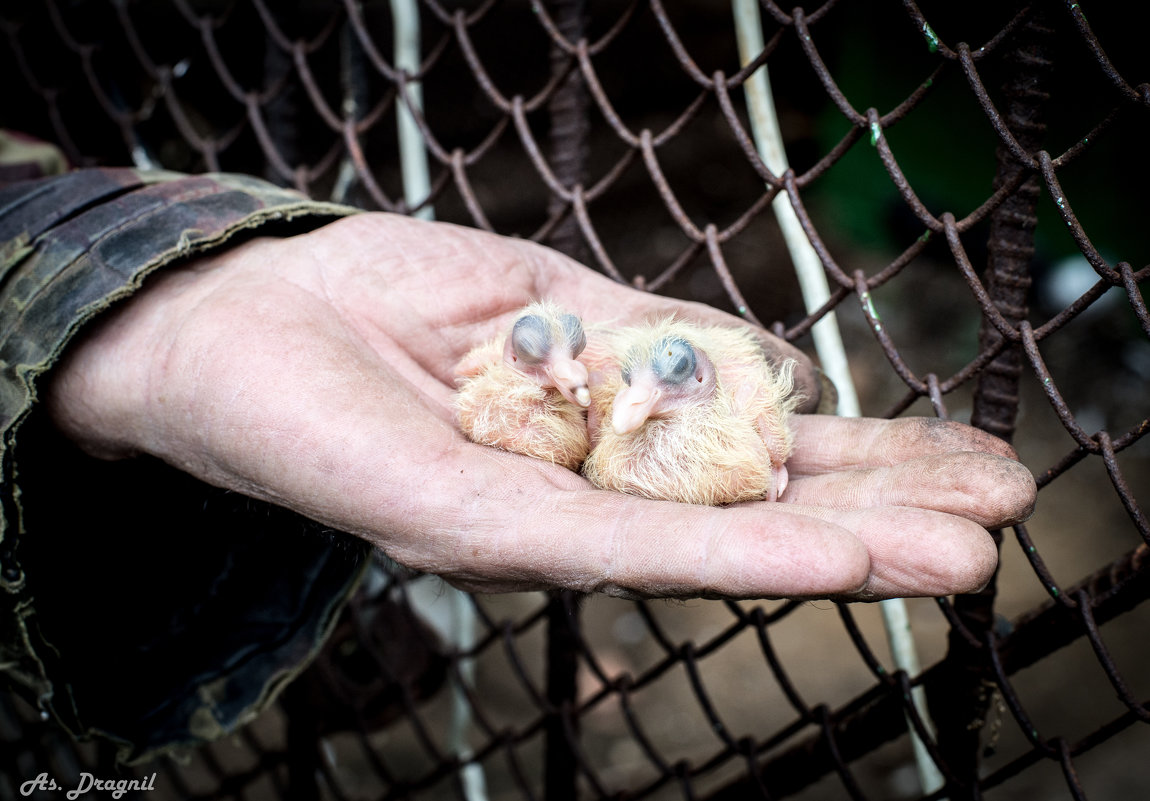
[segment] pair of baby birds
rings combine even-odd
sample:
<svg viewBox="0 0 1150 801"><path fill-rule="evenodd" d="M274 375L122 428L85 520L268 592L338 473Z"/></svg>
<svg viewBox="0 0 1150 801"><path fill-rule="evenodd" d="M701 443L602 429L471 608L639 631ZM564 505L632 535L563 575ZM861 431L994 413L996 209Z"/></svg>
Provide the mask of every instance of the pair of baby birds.
<svg viewBox="0 0 1150 801"><path fill-rule="evenodd" d="M460 429L474 442L546 460L581 473L596 486L653 499L715 506L749 500L777 500L787 484L786 462L794 446L788 419L798 401L792 394L794 362L790 359L777 370L768 364L761 346L749 328L698 325L672 317L633 327L584 326L578 317L545 300L524 307L506 336L472 350L458 366L455 408Z"/></svg>

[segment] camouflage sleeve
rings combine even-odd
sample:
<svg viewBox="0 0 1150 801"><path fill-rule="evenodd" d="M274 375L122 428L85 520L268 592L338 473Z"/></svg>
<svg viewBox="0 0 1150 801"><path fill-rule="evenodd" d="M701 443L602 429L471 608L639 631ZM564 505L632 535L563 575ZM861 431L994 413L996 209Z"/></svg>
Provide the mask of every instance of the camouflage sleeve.
<svg viewBox="0 0 1150 801"><path fill-rule="evenodd" d="M99 734L119 744L122 758L136 761L154 752L217 738L249 720L314 654L362 570L364 547L285 512L215 490L146 457L104 463L84 456L54 431L36 404L36 388L74 336L99 313L136 291L149 273L250 235L289 235L316 228L354 210L315 201L251 178L229 175L190 176L99 168L0 187L0 664L9 682L79 737Z"/></svg>

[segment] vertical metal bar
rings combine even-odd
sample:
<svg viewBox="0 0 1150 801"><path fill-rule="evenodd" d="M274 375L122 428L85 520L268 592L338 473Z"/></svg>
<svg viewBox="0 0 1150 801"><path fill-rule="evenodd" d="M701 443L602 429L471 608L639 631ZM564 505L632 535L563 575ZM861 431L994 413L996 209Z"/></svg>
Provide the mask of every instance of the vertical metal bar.
<svg viewBox="0 0 1150 801"><path fill-rule="evenodd" d="M577 693L576 680L578 661L579 595L569 591L560 591L552 594L548 609L547 676L547 698L554 712L546 725L545 760L545 797L550 801L575 801L577 765L569 733L577 732L578 721L571 717L565 727L564 718L573 709ZM589 130L587 91L580 72L575 68L559 86L548 104L550 119L549 158L554 175L564 187L572 187L585 181ZM546 5L558 31L570 42L578 42L585 34L586 0L547 0ZM563 221L553 229L548 245L582 262L584 246L575 215L569 211ZM549 52L552 75L567 70L571 55L553 44ZM559 213L566 201L553 195L547 205L550 216Z"/></svg>
<svg viewBox="0 0 1150 801"><path fill-rule="evenodd" d="M399 85L403 96L396 101L397 124L404 195L409 210L428 200L431 188L426 146L413 114L423 112L422 85L418 80L405 80ZM413 0L391 0L390 5L394 20L395 68L408 77L419 74L421 65L421 31L418 4ZM434 208L427 203L411 213L413 217L426 220L434 220ZM466 607L465 614L470 614L470 607Z"/></svg>
<svg viewBox="0 0 1150 801"><path fill-rule="evenodd" d="M993 681L990 659L975 642L985 642L993 623L997 576L981 592L955 597L954 612L973 638L951 629L945 666L948 677L938 685L946 689L932 698L932 712L938 726L939 747L959 786L948 787L950 799L980 799L978 784L980 734L992 696ZM997 151L996 188L1026 170L1033 171L992 215L988 243L988 262L984 281L996 308L1011 324L1018 325L1027 318L1037 203L1041 190L1036 171L1020 163L1001 142ZM1036 6L1028 21L1020 28L1002 89L1006 104L1004 118L1013 136L1029 154L1041 148L1052 68L1052 53L1055 36L1043 8ZM975 389L972 424L1009 442L1014 436L1019 400L1019 383L1023 362L1020 345L1007 345L979 376ZM1003 335L984 319L980 333L980 348L985 351L999 346ZM997 544L1001 544L1001 531L991 531Z"/></svg>
<svg viewBox="0 0 1150 801"><path fill-rule="evenodd" d="M563 590L552 593L547 610L547 699L553 711L546 724L545 731L545 798L549 801L574 801L576 797L576 760L569 733L577 732L578 721L571 715L565 726L564 717L569 715L574 706L577 689L576 681L579 649L578 622L580 596L575 592Z"/></svg>
<svg viewBox="0 0 1150 801"><path fill-rule="evenodd" d="M550 164L556 177L564 187L571 188L585 181L587 172L588 140L590 125L588 115L588 93L579 69L573 69L555 92L548 105L551 125L549 146ZM584 35L586 11L585 0L549 0L546 4L557 28L570 43L578 42ZM569 210L565 218L552 231L548 244L554 248L579 261L584 261L585 248L575 215ZM571 56L559 47L553 45L550 52L551 69L553 76L567 69ZM566 201L559 197L551 196L548 208L549 216L559 213Z"/></svg>
<svg viewBox="0 0 1150 801"><path fill-rule="evenodd" d="M302 163L304 150L302 123L302 91L291 55L279 46L271 32L264 31L262 62L262 89L283 82L280 91L264 105L263 112L272 145L284 163L294 168ZM277 24L286 31L294 32L298 20L295 8L277 8L273 6L271 10ZM286 183L285 179L273 165L270 158L265 157L263 175L266 180L282 185Z"/></svg>
<svg viewBox="0 0 1150 801"><path fill-rule="evenodd" d="M370 99L368 79L369 71L369 62L355 30L355 21L350 16L342 25L339 41L339 79L342 98L341 113L346 117L357 121L368 112ZM350 203L349 197L359 179L350 153L345 151L341 159L329 200L336 203Z"/></svg>

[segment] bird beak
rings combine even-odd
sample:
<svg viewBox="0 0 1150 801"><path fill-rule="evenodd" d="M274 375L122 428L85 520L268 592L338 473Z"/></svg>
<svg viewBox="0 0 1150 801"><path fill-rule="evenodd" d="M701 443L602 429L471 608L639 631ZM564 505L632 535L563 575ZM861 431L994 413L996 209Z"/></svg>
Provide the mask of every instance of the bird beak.
<svg viewBox="0 0 1150 801"><path fill-rule="evenodd" d="M588 407L590 403L590 395L588 387L588 372L586 366L576 360L559 358L544 371L554 387L569 401L581 407Z"/></svg>
<svg viewBox="0 0 1150 801"><path fill-rule="evenodd" d="M660 390L651 383L635 379L630 386L626 386L615 396L612 412L612 428L616 434L622 436L637 430L650 418L662 394Z"/></svg>

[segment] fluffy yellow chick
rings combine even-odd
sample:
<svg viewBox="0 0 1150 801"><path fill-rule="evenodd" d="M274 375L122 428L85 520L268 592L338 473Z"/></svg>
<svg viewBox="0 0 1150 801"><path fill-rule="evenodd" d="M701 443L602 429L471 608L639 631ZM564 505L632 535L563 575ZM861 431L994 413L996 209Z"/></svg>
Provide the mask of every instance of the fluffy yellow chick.
<svg viewBox="0 0 1150 801"><path fill-rule="evenodd" d="M794 445L788 419L800 399L792 396L794 361L789 359L777 370L767 363L762 347L750 330L736 327L699 326L673 317L644 326L593 333L595 344L584 357L591 369L591 407L587 413L593 446L582 472L596 486L649 498L708 505L718 505L758 499L776 500L787 485L786 463Z"/></svg>
<svg viewBox="0 0 1150 801"><path fill-rule="evenodd" d="M458 426L471 441L552 462L575 471L587 456L589 445L585 408L590 404L587 368L576 359L586 346L586 337L580 319L549 302L536 302L524 308L506 336L491 341L471 351L455 370L460 384L454 400Z"/></svg>

